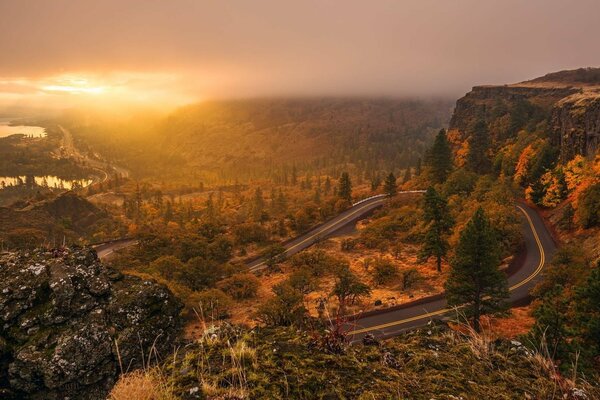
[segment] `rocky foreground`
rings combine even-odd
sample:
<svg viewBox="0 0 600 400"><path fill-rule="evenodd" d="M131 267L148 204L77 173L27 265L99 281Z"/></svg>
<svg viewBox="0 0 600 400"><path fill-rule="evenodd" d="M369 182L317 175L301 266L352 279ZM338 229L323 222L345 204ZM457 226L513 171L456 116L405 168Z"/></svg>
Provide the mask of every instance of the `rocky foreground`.
<svg viewBox="0 0 600 400"><path fill-rule="evenodd" d="M141 367L147 358L171 354L173 342L179 331L180 302L163 286L135 277L123 275L101 264L92 249L60 249L0 254L0 378L0 399L104 399L122 370L130 370Z"/></svg>

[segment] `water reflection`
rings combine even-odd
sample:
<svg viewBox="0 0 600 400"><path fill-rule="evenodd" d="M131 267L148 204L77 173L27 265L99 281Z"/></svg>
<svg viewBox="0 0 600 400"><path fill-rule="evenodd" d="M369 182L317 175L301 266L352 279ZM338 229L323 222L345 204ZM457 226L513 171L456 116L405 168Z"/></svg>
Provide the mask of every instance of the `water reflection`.
<svg viewBox="0 0 600 400"><path fill-rule="evenodd" d="M32 176L28 177L24 176L9 177L5 176L0 176L0 190L9 187L13 187L22 185L33 186L70 190L76 188L88 186L93 181L90 179L86 179L66 180L53 176L48 175L46 176Z"/></svg>
<svg viewBox="0 0 600 400"><path fill-rule="evenodd" d="M29 137L33 137L37 138L46 136L45 128L37 126L25 126L21 125L15 126L11 126L9 120L0 120L0 138L5 137L16 134L23 134Z"/></svg>

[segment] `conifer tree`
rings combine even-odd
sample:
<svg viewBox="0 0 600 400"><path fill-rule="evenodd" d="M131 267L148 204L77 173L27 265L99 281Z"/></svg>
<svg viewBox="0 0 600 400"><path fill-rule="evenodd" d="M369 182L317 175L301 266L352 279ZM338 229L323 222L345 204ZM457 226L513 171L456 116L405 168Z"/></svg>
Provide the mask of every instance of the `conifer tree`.
<svg viewBox="0 0 600 400"><path fill-rule="evenodd" d="M291 179L291 183L294 187L297 183L297 170L295 164L292 168Z"/></svg>
<svg viewBox="0 0 600 400"><path fill-rule="evenodd" d="M342 199L346 200L350 202L352 201L352 186L350 178L348 172L343 172L340 177L338 185L337 195Z"/></svg>
<svg viewBox="0 0 600 400"><path fill-rule="evenodd" d="M331 180L329 176L327 176L324 186L325 194L329 194L331 190Z"/></svg>
<svg viewBox="0 0 600 400"><path fill-rule="evenodd" d="M508 288L506 276L499 270L500 260L500 243L481 206L475 213L462 232L459 241L448 279L445 285L447 302L449 306L465 306L464 310L469 318L471 318L475 330L480 332L480 317L485 314L493 314L506 309L505 299L508 298Z"/></svg>
<svg viewBox="0 0 600 400"><path fill-rule="evenodd" d="M467 156L466 165L469 170L479 174L485 174L490 172L491 166L491 161L487 154L490 146L489 133L486 125L483 120L480 120L474 125L473 132L468 142L469 144L469 150Z"/></svg>
<svg viewBox="0 0 600 400"><path fill-rule="evenodd" d="M440 130L435 139L433 145L428 154L428 165L430 166L433 180L437 183L443 183L452 169L453 165L452 156L452 152L446 136L446 131L443 129Z"/></svg>
<svg viewBox="0 0 600 400"><path fill-rule="evenodd" d="M395 196L397 193L397 187L396 178L392 172L390 172L390 173L386 178L384 185L384 190L387 195L391 197L391 196Z"/></svg>
<svg viewBox="0 0 600 400"><path fill-rule="evenodd" d="M403 179L403 183L405 183L411 180L412 176L411 175L411 169L409 166L405 171L405 173Z"/></svg>
<svg viewBox="0 0 600 400"><path fill-rule="evenodd" d="M415 176L420 176L422 167L422 159L420 158L418 158L417 163L415 170Z"/></svg>
<svg viewBox="0 0 600 400"><path fill-rule="evenodd" d="M257 187L255 191L253 212L255 220L260 220L264 211L265 206L264 201L264 199L260 187Z"/></svg>
<svg viewBox="0 0 600 400"><path fill-rule="evenodd" d="M442 260L447 254L449 247L447 237L451 233L454 222L449 211L446 199L439 194L433 187L429 187L425 195L423 205L424 217L424 221L427 225L427 230L422 248L419 255L420 261L426 261L432 256L436 258L437 271L441 273L441 264Z"/></svg>

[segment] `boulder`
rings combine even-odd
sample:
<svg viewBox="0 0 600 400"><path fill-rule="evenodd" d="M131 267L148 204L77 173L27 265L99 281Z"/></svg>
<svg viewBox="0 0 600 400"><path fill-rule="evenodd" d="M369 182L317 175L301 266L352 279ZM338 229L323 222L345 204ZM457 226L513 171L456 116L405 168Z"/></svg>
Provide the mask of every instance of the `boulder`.
<svg viewBox="0 0 600 400"><path fill-rule="evenodd" d="M72 248L0 254L0 393L0 399L104 399L115 382L120 372L142 367L149 359L169 354L180 330L179 316L182 306L167 288L154 282L122 274L103 265L91 248Z"/></svg>

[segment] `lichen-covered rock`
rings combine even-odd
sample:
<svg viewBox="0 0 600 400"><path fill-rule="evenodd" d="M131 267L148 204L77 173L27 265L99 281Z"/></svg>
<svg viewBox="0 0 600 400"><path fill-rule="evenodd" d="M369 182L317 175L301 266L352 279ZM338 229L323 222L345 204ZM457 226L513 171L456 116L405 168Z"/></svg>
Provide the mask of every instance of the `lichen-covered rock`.
<svg viewBox="0 0 600 400"><path fill-rule="evenodd" d="M61 249L50 251L17 252L0 255L0 398L5 399L104 399L114 383L121 368L129 370L142 366L149 356L169 354L179 331L179 313L182 305L166 288L154 282L123 275L102 265L92 249Z"/></svg>

